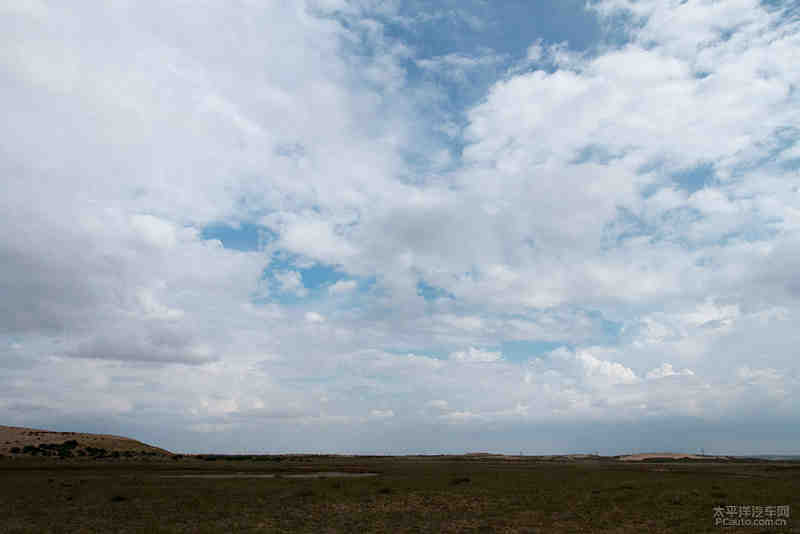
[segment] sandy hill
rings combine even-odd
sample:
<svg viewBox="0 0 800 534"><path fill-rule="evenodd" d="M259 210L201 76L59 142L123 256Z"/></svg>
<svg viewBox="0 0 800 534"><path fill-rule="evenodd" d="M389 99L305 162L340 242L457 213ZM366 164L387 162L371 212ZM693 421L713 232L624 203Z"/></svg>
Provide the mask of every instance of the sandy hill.
<svg viewBox="0 0 800 534"><path fill-rule="evenodd" d="M679 460L683 459L694 460L725 459L728 457L714 456L703 456L694 454L682 453L677 453L661 452L659 453L645 453L625 455L618 457L619 460L624 461L640 461L664 459L665 460Z"/></svg>
<svg viewBox="0 0 800 534"><path fill-rule="evenodd" d="M37 456L76 457L126 457L159 456L172 455L169 451L146 444L129 438L111 435L71 432L59 432L21 427L4 426L0 425L0 454L16 457Z"/></svg>

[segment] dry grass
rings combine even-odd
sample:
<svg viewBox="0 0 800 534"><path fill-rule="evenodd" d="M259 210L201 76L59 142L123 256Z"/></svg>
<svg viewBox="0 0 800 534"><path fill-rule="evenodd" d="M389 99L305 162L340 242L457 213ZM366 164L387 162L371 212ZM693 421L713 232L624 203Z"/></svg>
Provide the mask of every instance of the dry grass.
<svg viewBox="0 0 800 534"><path fill-rule="evenodd" d="M271 456L207 461L197 458L121 462L47 458L7 459L0 461L0 532L366 532L492 532L515 533L609 532L699 533L722 531L713 526L713 507L726 504L772 506L790 504L797 513L800 493L800 465L788 463L619 462L599 459L566 461L493 457L279 457ZM164 475L216 473L301 473L314 471L379 472L378 477L317 479L277 478L172 478ZM754 527L724 532L763 532Z"/></svg>

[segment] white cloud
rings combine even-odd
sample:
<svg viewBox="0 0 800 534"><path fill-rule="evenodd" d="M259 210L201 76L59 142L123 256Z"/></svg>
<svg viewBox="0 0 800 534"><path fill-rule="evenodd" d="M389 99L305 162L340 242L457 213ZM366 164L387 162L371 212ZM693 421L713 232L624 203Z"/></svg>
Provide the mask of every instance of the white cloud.
<svg viewBox="0 0 800 534"><path fill-rule="evenodd" d="M0 313L0 415L19 422L28 414L82 413L90 422L122 413L156 425L209 432L246 428L261 417L275 422L276 448L306 443L293 429L299 421L337 444L363 434L348 427L383 417L385 426L459 421L465 425L539 421L612 421L679 416L736 418L743 408L795 417L798 290L800 203L796 170L800 31L797 20L752 0L675 2L610 0L591 3L591 11L627 34L627 43L579 51L537 38L505 57L487 48L440 50L420 58L413 25L452 17L479 30L484 22L461 10L407 15L395 2L316 1L184 7L158 3L62 5L28 2L5 6L0 33L4 130L0 163L6 193L0 199L2 266ZM464 110L439 83L491 76L509 56L521 59ZM257 224L265 237L255 251L236 250L226 238L204 240L204 227L228 223L239 238ZM512 341L569 346L519 363L509 353L480 349ZM321 293L306 289L300 271L320 263L346 276ZM448 297L427 300L417 293L422 281ZM415 80L408 66L431 73ZM305 298L288 304L280 292ZM625 9L634 20L609 17ZM361 287L357 299L341 298ZM272 260L289 257L291 268Z"/></svg>
<svg viewBox="0 0 800 534"><path fill-rule="evenodd" d="M581 350L574 352L561 348L551 353L555 365L552 369L557 371L564 375L577 379L591 387L606 387L618 384L634 383L639 380L634 371L618 362L608 360L598 357L607 353L611 356L620 356L618 352L595 347L591 349ZM541 361L533 364L540 368L544 365Z"/></svg>
<svg viewBox="0 0 800 534"><path fill-rule="evenodd" d="M335 283L328 288L329 293L333 295L347 294L351 292L356 289L358 285L357 281L353 280L340 280Z"/></svg>
<svg viewBox="0 0 800 534"><path fill-rule="evenodd" d="M345 236L336 233L331 224L325 221L293 218L286 223L286 228L282 233L282 243L286 249L313 258L332 263L338 263L354 255L356 251L346 240Z"/></svg>
<svg viewBox="0 0 800 534"><path fill-rule="evenodd" d="M786 160L795 160L800 159L800 142L796 142L789 148L781 152L781 159Z"/></svg>
<svg viewBox="0 0 800 534"><path fill-rule="evenodd" d="M440 321L444 323L447 329L455 328L456 329L468 331L481 331L484 327L484 322L480 317L470 316L457 316L446 314L439 317Z"/></svg>
<svg viewBox="0 0 800 534"><path fill-rule="evenodd" d="M539 61L545 54L545 46L544 48L541 38L528 47L527 51L527 55L526 59L530 62L534 63Z"/></svg>
<svg viewBox="0 0 800 534"><path fill-rule="evenodd" d="M771 368L764 368L760 369L756 368L752 368L749 366L741 366L736 371L737 375L740 379L751 382L767 382L780 381L783 377L779 372Z"/></svg>
<svg viewBox="0 0 800 534"><path fill-rule="evenodd" d="M172 320L179 319L184 316L184 311L180 309L175 309L167 307L157 300L152 290L144 288L138 291L136 295L140 305L146 317L164 320Z"/></svg>
<svg viewBox="0 0 800 534"><path fill-rule="evenodd" d="M282 272L278 272L274 273L275 279L279 282L281 291L287 293L291 293L301 297L307 296L308 292L303 283L300 273L296 271L286 271Z"/></svg>
<svg viewBox="0 0 800 534"><path fill-rule="evenodd" d="M663 363L661 366L648 372L646 375L647 380L653 379L666 378L664 377L686 375L691 376L695 374L689 369L683 369L679 371L675 371L672 365L668 363Z"/></svg>
<svg viewBox="0 0 800 534"><path fill-rule="evenodd" d="M448 402L445 400L438 399L440 400L433 400L428 402L428 406L438 409L442 410L446 410L448 407Z"/></svg>
<svg viewBox="0 0 800 534"><path fill-rule="evenodd" d="M325 318L322 314L315 312L306 312L304 316L307 323L321 323L325 322Z"/></svg>
<svg viewBox="0 0 800 534"><path fill-rule="evenodd" d="M502 355L500 352L484 351L470 346L467 350L454 352L450 354L450 359L462 362L496 362L502 360Z"/></svg>
<svg viewBox="0 0 800 534"><path fill-rule="evenodd" d="M416 64L419 68L448 79L455 82L466 83L469 79L470 74L480 69L495 67L504 61L504 57L490 50L479 56L474 56L454 53L422 59L416 60Z"/></svg>

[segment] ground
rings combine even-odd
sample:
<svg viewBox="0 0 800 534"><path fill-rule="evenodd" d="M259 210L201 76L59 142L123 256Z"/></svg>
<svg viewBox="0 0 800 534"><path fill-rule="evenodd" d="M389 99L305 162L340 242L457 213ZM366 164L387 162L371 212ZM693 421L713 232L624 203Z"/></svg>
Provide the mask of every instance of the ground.
<svg viewBox="0 0 800 534"><path fill-rule="evenodd" d="M19 455L0 459L0 532L325 532L484 532L523 533L612 532L617 533L800 532L800 522L790 517L786 528L723 528L714 526L715 514L731 511L725 506L748 507L750 516L758 505L767 515L788 504L790 514L800 513L800 463L652 459L635 463L596 457L504 457L488 455L425 457L269 456L252 457L170 456L118 459L38 457ZM378 473L374 476L342 478L294 478L289 474L329 472ZM279 476L250 478L246 474L274 474ZM230 478L209 476L237 474ZM197 478L177 475L206 475Z"/></svg>

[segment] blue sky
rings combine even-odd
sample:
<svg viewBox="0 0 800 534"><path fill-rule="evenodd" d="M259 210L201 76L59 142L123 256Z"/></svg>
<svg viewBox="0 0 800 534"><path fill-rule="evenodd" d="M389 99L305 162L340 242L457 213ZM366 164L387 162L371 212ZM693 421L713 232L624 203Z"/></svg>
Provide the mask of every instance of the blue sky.
<svg viewBox="0 0 800 534"><path fill-rule="evenodd" d="M181 451L460 452L467 450L617 453L644 449L796 454L800 375L796 361L800 233L799 20L791 2L740 0L542 2L313 0L252 5L148 3L68 5L39 0L0 8L0 102L7 121L0 154L5 190L0 206L3 303L0 307L0 423L123 433Z"/></svg>

